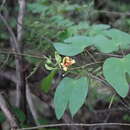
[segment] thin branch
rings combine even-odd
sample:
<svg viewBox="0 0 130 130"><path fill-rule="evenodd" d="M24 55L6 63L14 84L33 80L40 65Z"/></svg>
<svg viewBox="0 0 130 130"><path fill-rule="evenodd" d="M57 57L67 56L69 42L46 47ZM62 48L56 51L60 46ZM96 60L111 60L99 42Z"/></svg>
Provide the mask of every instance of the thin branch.
<svg viewBox="0 0 130 130"><path fill-rule="evenodd" d="M96 10L93 12L100 14L105 14L111 16L120 17L124 17L125 16L126 17L130 17L130 12L118 12L114 11L102 10Z"/></svg>
<svg viewBox="0 0 130 130"><path fill-rule="evenodd" d="M112 105L114 99L116 95L114 94L111 98L108 108L110 109Z"/></svg>
<svg viewBox="0 0 130 130"><path fill-rule="evenodd" d="M96 64L97 62L94 56L93 57L93 53L92 55L88 50L86 50L88 54Z"/></svg>
<svg viewBox="0 0 130 130"><path fill-rule="evenodd" d="M5 98L3 93L1 91L0 96L0 107L1 109L4 113L10 124L11 128L11 129L16 130L16 128L19 128L18 120L16 118L13 112L12 112L10 107L8 106L11 106L7 103L6 98Z"/></svg>
<svg viewBox="0 0 130 130"><path fill-rule="evenodd" d="M17 91L17 96L16 94L17 98L16 105L18 107L22 107L24 103L22 103L23 100L22 95L24 95L24 90L23 92L24 88L24 79L22 71L23 66L22 63L22 57L17 55L15 55L16 72L17 80L17 85L16 83ZM9 25L5 18L3 18L5 17L1 15L1 12L0 14L0 18L3 22L8 30L11 36L12 41L10 43L13 51L17 53L21 53L20 47L18 43L14 33L12 29Z"/></svg>
<svg viewBox="0 0 130 130"><path fill-rule="evenodd" d="M87 63L89 64L82 65L78 67L71 68L70 70L83 69L89 66L97 64L103 63L103 61L98 61L100 62L93 62L95 63L91 62L93 63Z"/></svg>
<svg viewBox="0 0 130 130"><path fill-rule="evenodd" d="M29 86L28 81L26 81L26 96L27 102L29 106L29 108L31 112L34 119L36 125L40 125L38 121L38 115L32 100L32 97L31 92Z"/></svg>
<svg viewBox="0 0 130 130"><path fill-rule="evenodd" d="M25 77L24 77L22 72L21 71L22 68L19 68L20 76L22 77L19 77L19 81L21 81L21 82L17 89L17 96L16 105L20 107L20 106L24 108L22 109L25 109L26 95L25 90L26 92L25 87ZM17 18L18 23L20 23L22 25L23 25L25 10L26 5L26 1L24 0L18 0L19 9L18 12L18 20ZM20 25L18 24L17 25L17 39L18 43L17 46L18 46L20 51L17 53L21 53L22 47L23 31L23 30L22 26L18 26ZM20 58L21 58L20 61L21 62L19 66L17 67L22 67L23 65L22 60L22 56L17 57Z"/></svg>
<svg viewBox="0 0 130 130"><path fill-rule="evenodd" d="M26 78L27 81L32 75L34 75L40 66L42 62L38 62L35 67L34 67L32 71Z"/></svg>
<svg viewBox="0 0 130 130"><path fill-rule="evenodd" d="M20 48L19 48L17 40L14 33L12 29L9 25L5 18L3 18L5 17L1 15L1 12L0 14L0 18L3 22L8 30L11 36L14 43L10 42L12 43L10 43L12 48L14 52L20 52Z"/></svg>
<svg viewBox="0 0 130 130"><path fill-rule="evenodd" d="M97 80L100 84L101 83L106 86L111 86L108 82L107 83L105 79L102 79L97 76L92 74L93 73L87 72L89 74L87 75L91 77L90 78Z"/></svg>
<svg viewBox="0 0 130 130"><path fill-rule="evenodd" d="M18 3L19 3L19 12L18 12L18 19L17 20L19 24L17 24L17 40L20 45L23 37L23 27L21 25L23 25L23 21L24 21L24 15L25 15L25 7L26 7L26 1L25 0L18 0ZM20 25L19 25L20 24Z"/></svg>
<svg viewBox="0 0 130 130"><path fill-rule="evenodd" d="M101 55L106 56L119 58L124 58L122 57L124 56L115 54L105 53L97 52L95 53Z"/></svg>
<svg viewBox="0 0 130 130"><path fill-rule="evenodd" d="M67 124L68 123L64 124L65 123L61 124L57 124L43 125L38 126L34 127L26 128L16 129L19 130L31 130L41 128L46 128L57 127L70 126L77 126L86 127L99 126L126 126L130 127L130 124L128 123L100 123L86 124L81 123Z"/></svg>
<svg viewBox="0 0 130 130"><path fill-rule="evenodd" d="M13 52L9 50L3 51L4 50L0 50L0 53L3 54L9 54L14 55L23 56L35 58L40 59L44 59L48 58L44 55L41 56L28 54L23 53L25 54L21 53Z"/></svg>

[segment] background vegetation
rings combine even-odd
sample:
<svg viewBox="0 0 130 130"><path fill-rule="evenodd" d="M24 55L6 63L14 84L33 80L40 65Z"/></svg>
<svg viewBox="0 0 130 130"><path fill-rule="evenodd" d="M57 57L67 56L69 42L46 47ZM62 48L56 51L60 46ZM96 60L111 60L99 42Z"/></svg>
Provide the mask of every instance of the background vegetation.
<svg viewBox="0 0 130 130"><path fill-rule="evenodd" d="M129 41L129 36L125 40L125 36L130 33L130 4L129 0L101 0L36 0L38 1L33 0L23 1L23 4L16 0L13 1L7 0L0 1L0 92L0 127L4 130L12 128L16 129L19 128L30 128L34 126L62 123L109 123L111 122L130 123L130 114L129 91L125 98L122 98L122 90L119 92L115 91L106 80L103 75L103 64L106 59L111 57L118 58L124 57L130 53L129 46L120 44L121 48L116 49L112 46L112 52L107 46L103 47L104 41L100 38L98 42L102 44L96 45L97 40L96 38L94 46L86 46L80 50L81 52L77 54L75 45L71 47L73 48L72 51L67 49L62 51L55 45L58 43L64 43L64 40L76 36L89 36L94 37L99 34L101 34L105 30L113 28L118 29L123 32L116 35L112 31L112 35L117 38L121 37L120 41ZM68 109L61 116L58 121L54 104L54 99L56 90L63 79L67 76L71 78L80 78L81 76L88 77L89 83L87 98L85 97L84 106L82 102L76 112L76 116L74 112L74 109L70 110L73 116L72 118ZM87 130L126 130L130 128L127 126L111 125L105 126L100 126L83 127L77 126L69 126L46 128L41 128L44 130ZM77 62L71 66L67 72L63 71L63 68L59 65L67 54ZM119 67L119 69L129 73L129 64L128 62L127 66ZM76 93L74 98L77 102L82 95ZM113 73L117 66L112 66L111 69ZM62 95L58 95L58 99L62 99L63 94L59 93ZM117 75L111 74L113 79L119 76ZM128 73L126 76L128 83L130 83ZM62 84L70 83L72 79L68 79L69 80ZM74 40L81 42L83 38ZM84 82L81 78L79 85ZM5 115L9 111L10 115ZM56 100L56 105L60 106L61 104L57 104ZM70 42L74 42L71 38ZM81 47L78 44L78 49Z"/></svg>

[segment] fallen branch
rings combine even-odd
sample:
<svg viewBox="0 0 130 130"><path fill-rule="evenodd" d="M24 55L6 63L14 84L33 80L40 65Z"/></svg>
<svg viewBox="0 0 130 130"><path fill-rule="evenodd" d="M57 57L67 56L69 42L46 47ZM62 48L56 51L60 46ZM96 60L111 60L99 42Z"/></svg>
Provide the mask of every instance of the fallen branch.
<svg viewBox="0 0 130 130"><path fill-rule="evenodd" d="M19 130L30 130L42 128L48 128L57 127L70 126L74 126L87 127L100 126L108 126L106 127L113 126L126 126L130 127L130 124L128 123L99 123L87 124L79 123L76 123L72 124L57 124L43 125L38 126L34 127L26 128L16 129Z"/></svg>

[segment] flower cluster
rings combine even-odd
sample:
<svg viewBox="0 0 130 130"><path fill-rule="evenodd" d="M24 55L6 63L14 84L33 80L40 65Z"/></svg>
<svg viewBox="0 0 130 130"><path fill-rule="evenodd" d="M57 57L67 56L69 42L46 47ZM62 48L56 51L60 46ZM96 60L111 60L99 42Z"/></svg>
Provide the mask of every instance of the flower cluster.
<svg viewBox="0 0 130 130"><path fill-rule="evenodd" d="M64 57L62 62L61 65L64 71L67 71L69 66L70 66L75 63L75 60L69 57Z"/></svg>

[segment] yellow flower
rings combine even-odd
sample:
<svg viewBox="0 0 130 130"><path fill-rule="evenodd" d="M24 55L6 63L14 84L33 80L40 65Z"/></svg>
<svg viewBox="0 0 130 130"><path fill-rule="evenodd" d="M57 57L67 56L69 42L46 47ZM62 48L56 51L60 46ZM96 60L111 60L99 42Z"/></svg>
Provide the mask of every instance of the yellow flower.
<svg viewBox="0 0 130 130"><path fill-rule="evenodd" d="M62 62L61 65L64 71L67 71L69 66L70 66L75 63L76 63L75 60L69 57L64 57Z"/></svg>

